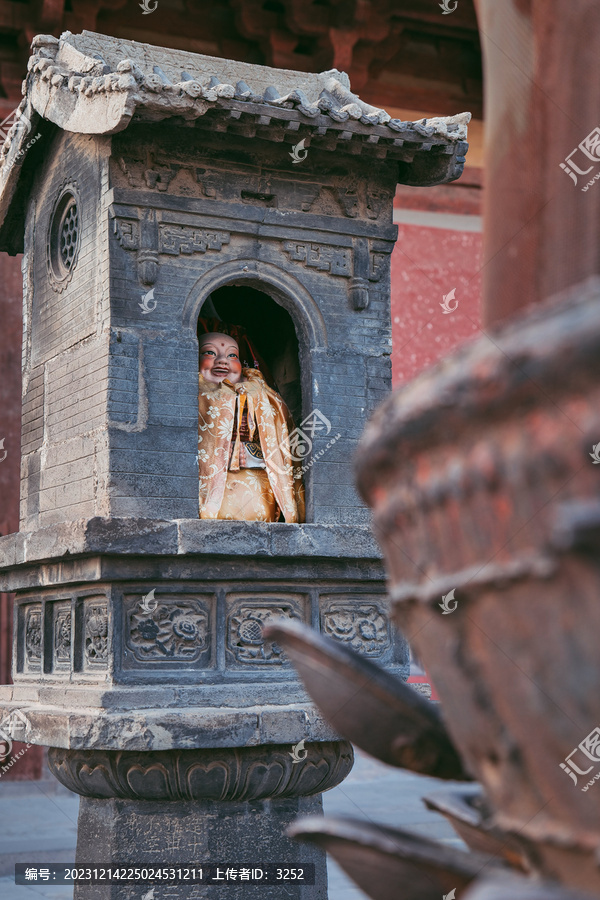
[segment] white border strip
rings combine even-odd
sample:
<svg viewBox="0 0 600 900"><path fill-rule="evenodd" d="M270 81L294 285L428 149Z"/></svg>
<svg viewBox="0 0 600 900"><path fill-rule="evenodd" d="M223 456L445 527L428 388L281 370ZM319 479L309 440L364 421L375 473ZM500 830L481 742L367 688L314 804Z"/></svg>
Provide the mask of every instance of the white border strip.
<svg viewBox="0 0 600 900"><path fill-rule="evenodd" d="M476 232L483 232L483 220L481 216L471 215L464 215L417 210L394 208L393 213L393 223L398 224L404 224L461 231Z"/></svg>

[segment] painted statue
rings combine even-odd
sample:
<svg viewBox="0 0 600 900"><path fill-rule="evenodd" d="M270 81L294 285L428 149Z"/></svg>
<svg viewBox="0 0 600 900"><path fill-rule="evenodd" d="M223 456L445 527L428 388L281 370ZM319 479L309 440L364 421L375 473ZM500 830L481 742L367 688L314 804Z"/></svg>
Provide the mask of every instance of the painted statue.
<svg viewBox="0 0 600 900"><path fill-rule="evenodd" d="M226 333L211 332L200 336L199 393L199 440L198 447L200 518L294 523L304 520L304 495L301 475L294 467L290 449L290 436L293 426L286 404L277 392L267 385L259 370L242 366L238 342Z"/></svg>

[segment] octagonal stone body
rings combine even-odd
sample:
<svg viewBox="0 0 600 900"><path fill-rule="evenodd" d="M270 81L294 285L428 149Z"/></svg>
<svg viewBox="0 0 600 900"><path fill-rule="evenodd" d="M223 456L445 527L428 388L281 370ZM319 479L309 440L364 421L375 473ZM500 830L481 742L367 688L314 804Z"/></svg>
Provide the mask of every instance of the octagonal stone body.
<svg viewBox="0 0 600 900"><path fill-rule="evenodd" d="M147 750L200 747L223 747L333 739L336 735L312 707L280 647L262 638L262 623L277 616L305 622L406 676L406 643L394 633L385 614L385 596L375 545L367 543L361 529L347 527L345 536L334 526L179 520L171 521L128 520L87 520L84 535L69 525L38 530L35 542L14 538L12 551L30 559L11 569L3 583L17 594L15 616L14 685L1 687L5 708L24 710L39 741L60 747ZM41 544L47 537L61 559L39 559L52 551ZM56 544L62 536L71 549L67 556Z"/></svg>

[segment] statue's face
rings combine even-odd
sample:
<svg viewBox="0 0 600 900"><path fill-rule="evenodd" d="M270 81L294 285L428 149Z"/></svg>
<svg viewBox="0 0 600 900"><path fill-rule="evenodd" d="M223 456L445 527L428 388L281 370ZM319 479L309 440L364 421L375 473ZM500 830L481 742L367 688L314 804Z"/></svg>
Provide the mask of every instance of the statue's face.
<svg viewBox="0 0 600 900"><path fill-rule="evenodd" d="M237 342L230 336L219 333L210 333L202 336L200 340L200 372L206 380L215 383L219 383L226 379L232 384L236 384L242 380L242 368L239 357L239 350Z"/></svg>

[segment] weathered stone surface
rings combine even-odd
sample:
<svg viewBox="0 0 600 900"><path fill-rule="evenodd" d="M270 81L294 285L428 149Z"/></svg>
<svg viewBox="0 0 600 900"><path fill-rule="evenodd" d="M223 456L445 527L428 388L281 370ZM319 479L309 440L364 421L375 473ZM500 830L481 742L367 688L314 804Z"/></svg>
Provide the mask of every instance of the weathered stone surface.
<svg viewBox="0 0 600 900"><path fill-rule="evenodd" d="M236 707L242 686L246 706L265 702L265 691L297 689L297 682L284 652L262 635L263 624L282 617L319 625L326 634L388 667L397 667L399 674L407 674L407 646L391 628L385 613L385 592L378 561L284 556L272 553L264 557L228 557L188 555L149 559L122 556L84 557L16 569L10 587L17 587L15 682L36 680L41 700L85 707L96 704L114 706L120 695L128 707L140 702L138 691L133 702L126 701L128 686L144 684L152 687L147 697L161 698L166 707L181 702L182 694L173 690L186 685L198 685L199 698L214 691L221 705ZM124 686L112 702L102 695Z"/></svg>
<svg viewBox="0 0 600 900"><path fill-rule="evenodd" d="M246 555L249 539L255 555L276 556L378 559L382 556L369 528L365 526L318 525L310 523L294 524L200 520L196 519L162 520L128 518L105 518L95 517L0 537L0 573L18 564L98 552L137 555L203 554L213 557Z"/></svg>
<svg viewBox="0 0 600 900"><path fill-rule="evenodd" d="M168 886L169 898L191 900L202 898L222 898L224 893L235 900L245 900L252 891L269 900L279 900L283 896L298 900L327 900L327 880L325 854L320 850L302 845L285 836L285 829L300 816L322 814L321 796L309 797L247 801L152 801L81 798L78 826L77 866L114 862L137 866L170 865L198 866L206 862L227 864L237 868L241 865L259 866L261 862L281 863L288 868L314 862L316 870L315 885L301 887L298 882L287 881L284 886L264 884L253 889L239 880L226 886ZM148 886L127 887L114 884L105 886L80 886L75 888L74 900L132 900L148 890Z"/></svg>
<svg viewBox="0 0 600 900"><path fill-rule="evenodd" d="M340 737L326 722L308 700L297 705L273 704L218 708L214 706L192 706L181 708L174 704L170 707L119 709L76 705L73 697L64 698L62 703L51 706L41 703L37 692L25 700L16 698L10 686L0 686L0 711L5 714L18 710L26 715L33 728L31 743L74 749L92 747L110 750L122 749L145 751L154 750L252 746L275 743L296 743L301 740L330 741ZM126 703L129 698L116 691L116 702ZM250 688L257 699L261 695L260 685ZM234 702L236 694L230 690L227 700Z"/></svg>
<svg viewBox="0 0 600 900"><path fill-rule="evenodd" d="M10 591L42 588L77 581L91 584L103 581L120 581L136 579L143 586L164 578L190 580L195 578L210 579L222 579L228 577L234 563L243 564L248 574L257 572L262 569L269 580L292 578L313 579L317 570L323 578L344 579L350 577L358 582L365 580L379 582L383 587L383 565L381 559L337 559L325 556L315 558L291 555L283 558L263 555L222 558L195 554L147 558L121 555L77 557L64 556L55 565L50 561L39 565L33 564L16 567L4 574L2 584Z"/></svg>
<svg viewBox="0 0 600 900"><path fill-rule="evenodd" d="M396 137L399 133L423 139L443 137L450 141L464 140L470 114L405 123L394 119L383 110L367 104L351 91L348 75L335 69L320 73L297 72L155 47L84 31L80 35L63 34L60 40L49 42L49 36L38 36L33 43L34 54L29 61L29 87L34 108L66 130L97 134L114 133L126 127L134 114L152 120L182 114L188 122L202 116L221 101L235 100L242 108L259 106L261 119L257 124L268 126L278 113L294 109L309 121L343 123L343 132L352 132L356 122L368 127L389 126L389 135Z"/></svg>

